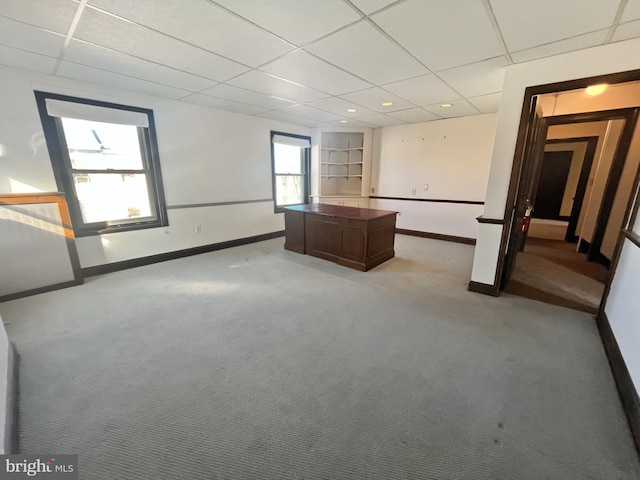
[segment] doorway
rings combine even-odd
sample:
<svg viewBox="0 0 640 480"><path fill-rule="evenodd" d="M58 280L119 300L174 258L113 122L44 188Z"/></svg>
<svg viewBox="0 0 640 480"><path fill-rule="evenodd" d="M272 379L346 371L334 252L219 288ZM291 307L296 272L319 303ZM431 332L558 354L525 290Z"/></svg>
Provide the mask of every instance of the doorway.
<svg viewBox="0 0 640 480"><path fill-rule="evenodd" d="M607 102L599 102L603 109L598 111L579 111L575 101L580 92L573 88L531 96L530 105L542 111L542 122L531 113L520 146L521 164L515 161L509 193L513 203L506 205L512 213L501 274L501 289L506 292L593 313L597 312L609 277L608 268L614 256L617 238L626 215L633 183L638 167L640 152L640 133L636 134L639 100L634 104L612 102L613 108L606 110ZM599 122L605 125L604 132L598 135L591 135L587 130L576 136L548 135L555 128L594 125ZM523 227L518 216L527 211L534 208L529 229ZM635 81L618 85L617 93L622 93L621 88L640 88ZM574 113L564 113L569 100L573 100ZM535 123L542 124L543 133L534 136ZM581 162L574 162L577 150L581 150ZM549 111L549 97L553 101L551 115ZM627 99L640 99L638 95L631 95Z"/></svg>
<svg viewBox="0 0 640 480"><path fill-rule="evenodd" d="M603 139L607 129L607 121L576 124L553 125L548 128L546 141L542 155L542 164L532 200L534 206L528 232L523 237L522 248L518 253L509 279L504 288L504 292L591 313L596 312L602 296L607 275L607 268L600 264L588 261L588 255L577 251L579 236L574 233L584 234L584 221L588 205L585 201L588 180L592 173L593 160L597 153L599 161L603 148ZM569 135L581 135L576 138Z"/></svg>
<svg viewBox="0 0 640 480"><path fill-rule="evenodd" d="M536 218L561 221L568 220L568 217L561 215L561 211L563 200L567 186L571 166L574 154L572 150L548 151L545 150L542 161L540 178L537 187L535 196L537 200L535 209L532 216Z"/></svg>

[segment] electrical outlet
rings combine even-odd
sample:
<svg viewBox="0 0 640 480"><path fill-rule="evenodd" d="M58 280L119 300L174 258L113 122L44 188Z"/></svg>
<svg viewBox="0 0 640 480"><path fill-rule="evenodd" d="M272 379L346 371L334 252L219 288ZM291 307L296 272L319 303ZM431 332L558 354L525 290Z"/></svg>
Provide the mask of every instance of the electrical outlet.
<svg viewBox="0 0 640 480"><path fill-rule="evenodd" d="M195 233L200 233L202 232L202 228L200 224L196 224L195 227Z"/></svg>
<svg viewBox="0 0 640 480"><path fill-rule="evenodd" d="M411 194L414 195L418 194L417 193L417 191L415 188L411 190Z"/></svg>
<svg viewBox="0 0 640 480"><path fill-rule="evenodd" d="M371 193L374 194L375 194L375 187L371 187Z"/></svg>
<svg viewBox="0 0 640 480"><path fill-rule="evenodd" d="M429 189L429 184L424 184L424 191L428 191Z"/></svg>

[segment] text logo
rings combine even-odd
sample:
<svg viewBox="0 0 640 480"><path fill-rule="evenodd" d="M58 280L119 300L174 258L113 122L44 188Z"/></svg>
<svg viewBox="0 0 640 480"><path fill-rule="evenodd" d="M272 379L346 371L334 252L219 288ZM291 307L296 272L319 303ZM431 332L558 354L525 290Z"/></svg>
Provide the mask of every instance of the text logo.
<svg viewBox="0 0 640 480"><path fill-rule="evenodd" d="M0 455L0 480L34 479L61 480L78 480L78 455L17 455Z"/></svg>

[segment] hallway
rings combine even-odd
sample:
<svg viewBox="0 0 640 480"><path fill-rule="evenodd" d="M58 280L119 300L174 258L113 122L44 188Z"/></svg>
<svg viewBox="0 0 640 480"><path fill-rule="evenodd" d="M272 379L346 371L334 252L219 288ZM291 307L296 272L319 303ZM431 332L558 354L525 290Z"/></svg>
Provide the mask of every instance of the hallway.
<svg viewBox="0 0 640 480"><path fill-rule="evenodd" d="M587 255L576 252L576 245L568 242L529 237L526 242L524 252L518 253L515 268L511 279L503 291L511 294L590 313L596 313L602 297L608 272L605 266L587 260Z"/></svg>

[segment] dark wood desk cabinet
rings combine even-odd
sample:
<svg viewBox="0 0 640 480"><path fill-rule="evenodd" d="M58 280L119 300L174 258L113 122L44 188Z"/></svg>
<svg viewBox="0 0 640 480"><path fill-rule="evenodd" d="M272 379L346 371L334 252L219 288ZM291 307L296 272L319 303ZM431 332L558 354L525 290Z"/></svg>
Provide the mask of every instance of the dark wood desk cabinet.
<svg viewBox="0 0 640 480"><path fill-rule="evenodd" d="M300 253L304 253L331 261L357 270L366 271L394 257L394 247L396 212L325 204L310 204L285 208L285 249Z"/></svg>

